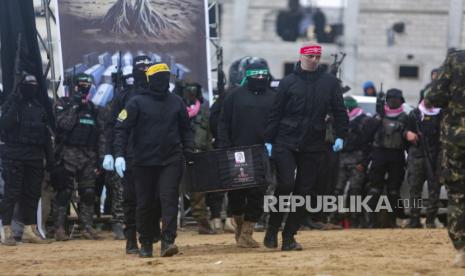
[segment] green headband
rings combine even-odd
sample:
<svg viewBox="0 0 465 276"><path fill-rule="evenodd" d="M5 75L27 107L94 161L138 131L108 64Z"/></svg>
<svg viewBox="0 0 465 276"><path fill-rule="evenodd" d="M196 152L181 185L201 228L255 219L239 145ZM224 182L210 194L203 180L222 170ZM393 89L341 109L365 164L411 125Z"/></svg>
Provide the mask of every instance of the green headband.
<svg viewBox="0 0 465 276"><path fill-rule="evenodd" d="M246 72L245 76L242 80L240 85L243 86L247 83L247 77L258 75L269 75L269 70L267 69L252 69L250 70L246 70Z"/></svg>

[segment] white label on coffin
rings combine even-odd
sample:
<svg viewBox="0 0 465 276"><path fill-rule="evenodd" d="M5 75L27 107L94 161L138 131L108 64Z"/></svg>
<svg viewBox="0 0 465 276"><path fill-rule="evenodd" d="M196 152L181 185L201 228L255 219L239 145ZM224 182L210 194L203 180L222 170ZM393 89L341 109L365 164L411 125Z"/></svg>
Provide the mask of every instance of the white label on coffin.
<svg viewBox="0 0 465 276"><path fill-rule="evenodd" d="M241 164L245 163L246 159L245 161L245 156L244 152L235 152L235 160L236 164Z"/></svg>

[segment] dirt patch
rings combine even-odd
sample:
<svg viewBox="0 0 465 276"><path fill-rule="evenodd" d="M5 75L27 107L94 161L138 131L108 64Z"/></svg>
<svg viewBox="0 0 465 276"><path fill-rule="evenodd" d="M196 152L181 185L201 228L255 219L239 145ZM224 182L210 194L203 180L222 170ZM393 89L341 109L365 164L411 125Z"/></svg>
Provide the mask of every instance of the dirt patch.
<svg viewBox="0 0 465 276"><path fill-rule="evenodd" d="M192 231L179 231L177 243L182 253L172 258L159 258L159 243L154 247L156 258L144 259L133 256L127 256L124 252L124 242L111 240L97 241L74 241L55 243L48 245L33 245L25 244L15 247L0 246L0 275L156 275L160 273L176 275L333 275L465 275L465 269L451 268L454 251L444 229L432 230L421 229L415 230L353 230L331 231L301 231L297 237L304 247L304 252L285 252L263 248L246 250L235 247L232 234L201 236ZM254 236L261 241L264 233L258 233Z"/></svg>

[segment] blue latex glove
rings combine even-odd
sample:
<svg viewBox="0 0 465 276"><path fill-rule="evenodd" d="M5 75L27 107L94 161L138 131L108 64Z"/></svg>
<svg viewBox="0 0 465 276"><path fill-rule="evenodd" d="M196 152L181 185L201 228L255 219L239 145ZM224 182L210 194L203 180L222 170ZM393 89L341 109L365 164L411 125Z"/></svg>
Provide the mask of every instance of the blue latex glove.
<svg viewBox="0 0 465 276"><path fill-rule="evenodd" d="M105 170L110 171L114 171L114 159L112 155L105 155L104 158L102 166Z"/></svg>
<svg viewBox="0 0 465 276"><path fill-rule="evenodd" d="M126 166L125 159L122 157L117 157L115 161L115 169L118 175L122 178L124 177L124 171L126 170Z"/></svg>
<svg viewBox="0 0 465 276"><path fill-rule="evenodd" d="M272 149L272 144L268 143L265 143L265 146L269 157L271 157Z"/></svg>
<svg viewBox="0 0 465 276"><path fill-rule="evenodd" d="M333 151L336 152L341 151L343 148L343 139L339 138L338 137L335 141L334 145L333 146Z"/></svg>

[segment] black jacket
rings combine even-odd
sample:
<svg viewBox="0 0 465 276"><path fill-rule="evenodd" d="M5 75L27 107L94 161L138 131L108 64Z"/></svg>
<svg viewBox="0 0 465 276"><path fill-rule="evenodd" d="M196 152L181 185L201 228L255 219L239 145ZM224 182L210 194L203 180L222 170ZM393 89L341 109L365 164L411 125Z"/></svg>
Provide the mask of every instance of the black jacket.
<svg viewBox="0 0 465 276"><path fill-rule="evenodd" d="M265 141L274 144L281 144L292 150L310 152L327 150L330 146L325 141L326 126L325 119L328 114L332 114L334 118L334 126L337 138L345 138L348 126L348 117L346 109L344 105L340 84L336 77L324 72L320 69L314 72L303 71L298 63L294 72L284 78L280 83L278 89L278 93L269 116L265 134Z"/></svg>
<svg viewBox="0 0 465 276"><path fill-rule="evenodd" d="M2 113L0 117L0 131L2 140L5 144L1 146L1 152L2 158L20 160L40 160L47 159L47 165L54 163L52 143L52 135L50 129L49 122L45 108L35 99L27 101L17 99L13 93L2 107Z"/></svg>
<svg viewBox="0 0 465 276"><path fill-rule="evenodd" d="M407 126L407 130L418 134L423 135L418 144L416 145L410 145L409 153L416 157L424 157L423 146L420 142L425 141L427 144L425 149L428 149L431 156L436 157L438 156L440 149L440 125L442 118L442 112L434 116L426 115L422 118L421 112L417 107L409 113Z"/></svg>
<svg viewBox="0 0 465 276"><path fill-rule="evenodd" d="M133 132L132 145L134 149L134 166L151 166L166 165L176 161L181 160L183 150L191 151L193 147L193 133L189 121L187 110L181 98L174 94L169 93L163 98L158 97L148 90L141 90L138 94L131 99L120 113L115 128L115 133L114 152L116 157L125 157L129 136Z"/></svg>
<svg viewBox="0 0 465 276"><path fill-rule="evenodd" d="M118 115L124 108L129 101L133 97L137 94L140 89L135 87L130 87L132 88L126 89L115 95L115 97L108 106L106 111L104 132L105 138L105 155L114 155L114 150L113 146L115 138L115 131L114 129L117 122ZM126 158L131 159L133 158L133 150L131 140L133 135L130 135L128 145L129 147L126 151Z"/></svg>
<svg viewBox="0 0 465 276"><path fill-rule="evenodd" d="M218 143L220 147L246 146L265 143L264 136L266 121L277 93L270 89L260 93L251 91L245 87L236 87L227 94L224 101L218 125Z"/></svg>

